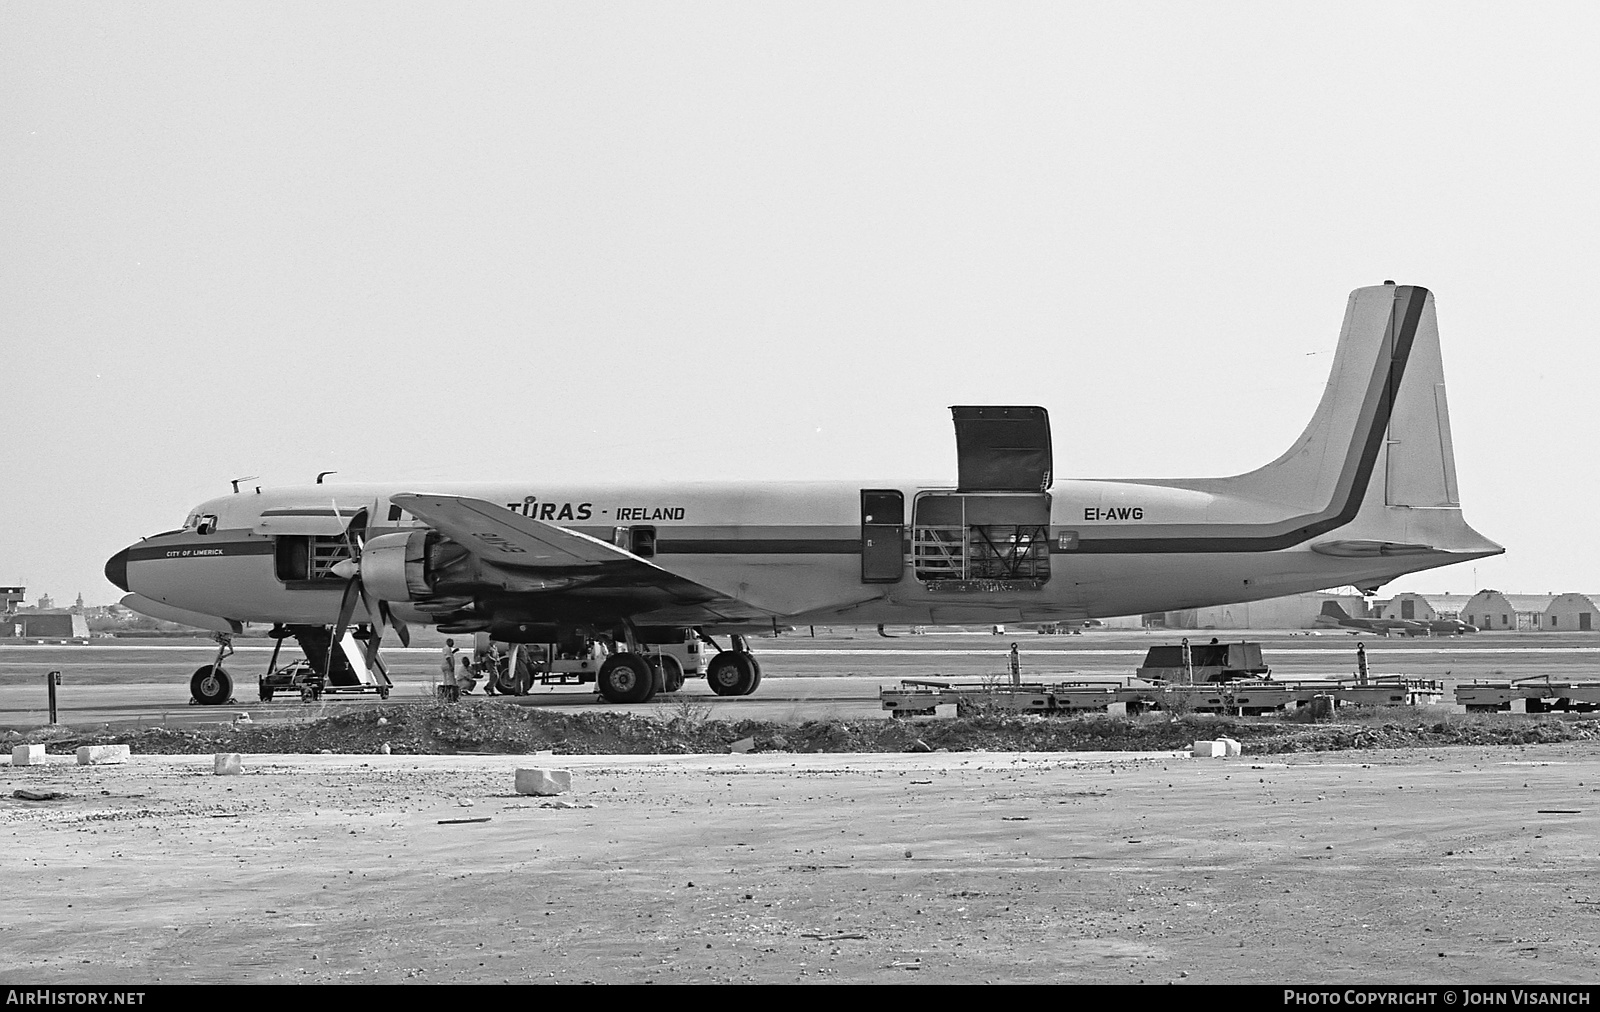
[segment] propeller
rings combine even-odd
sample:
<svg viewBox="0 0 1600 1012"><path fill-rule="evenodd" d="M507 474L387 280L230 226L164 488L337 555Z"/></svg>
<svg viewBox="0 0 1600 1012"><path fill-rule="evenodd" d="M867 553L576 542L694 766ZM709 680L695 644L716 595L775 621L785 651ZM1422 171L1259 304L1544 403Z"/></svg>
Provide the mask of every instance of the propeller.
<svg viewBox="0 0 1600 1012"><path fill-rule="evenodd" d="M387 602L372 597L362 580L361 561L364 542L347 526L343 532L349 556L330 567L330 572L346 581L341 601L338 617L329 646L328 670L332 669L334 651L349 629L358 600L372 621L373 631L368 650L369 659L376 658L385 627L393 627L403 646L409 646L409 629L404 621L392 613ZM339 516L336 500L333 504L334 515Z"/></svg>

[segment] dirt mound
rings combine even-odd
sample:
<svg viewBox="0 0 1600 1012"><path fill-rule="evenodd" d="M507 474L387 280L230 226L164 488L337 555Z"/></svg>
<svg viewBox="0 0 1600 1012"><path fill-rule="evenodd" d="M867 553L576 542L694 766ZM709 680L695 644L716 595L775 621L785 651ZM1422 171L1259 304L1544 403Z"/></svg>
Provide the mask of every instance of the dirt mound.
<svg viewBox="0 0 1600 1012"><path fill-rule="evenodd" d="M1000 715L926 721L822 720L790 725L765 721L710 721L688 716L551 712L487 700L468 704L392 705L353 710L313 721L227 726L201 730L149 729L135 732L47 733L44 728L27 738L46 743L48 752L69 752L83 744L128 744L135 754L208 754L222 751L266 754L390 752L396 754L526 754L548 749L560 754L725 754L749 738L740 751L840 752L1001 751L1157 751L1185 749L1194 741L1227 736L1240 740L1246 753L1266 754L1364 749L1550 743L1600 738L1600 719L1557 716L1473 715L1420 719L1416 710L1340 723L1310 724L1271 718L1233 718L1192 715L1175 721L1155 714L1134 718L1100 715L1060 718Z"/></svg>

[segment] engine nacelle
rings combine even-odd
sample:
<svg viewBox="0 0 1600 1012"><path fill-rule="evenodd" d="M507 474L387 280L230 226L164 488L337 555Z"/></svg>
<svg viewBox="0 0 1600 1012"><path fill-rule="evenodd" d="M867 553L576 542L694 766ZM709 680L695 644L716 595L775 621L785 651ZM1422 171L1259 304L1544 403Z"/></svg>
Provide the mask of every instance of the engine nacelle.
<svg viewBox="0 0 1600 1012"><path fill-rule="evenodd" d="M371 538L362 546L360 566L362 583L372 595L384 601L401 602L425 600L432 596L435 578L429 567L429 550L440 536L430 529L420 528L414 530L384 534Z"/></svg>

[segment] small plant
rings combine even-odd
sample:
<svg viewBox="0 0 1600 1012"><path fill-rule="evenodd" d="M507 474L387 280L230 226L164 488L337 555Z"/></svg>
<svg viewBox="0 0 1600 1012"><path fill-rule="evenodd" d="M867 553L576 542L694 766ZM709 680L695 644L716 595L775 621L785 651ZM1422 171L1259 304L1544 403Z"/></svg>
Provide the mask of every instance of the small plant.
<svg viewBox="0 0 1600 1012"><path fill-rule="evenodd" d="M680 723L692 729L697 728L711 718L712 708L709 704L698 702L694 696L680 696L670 704L658 707L657 713L669 723Z"/></svg>
<svg viewBox="0 0 1600 1012"><path fill-rule="evenodd" d="M1182 722L1194 712L1194 694L1189 691L1173 692L1170 687L1161 694L1161 707L1168 715L1171 722Z"/></svg>

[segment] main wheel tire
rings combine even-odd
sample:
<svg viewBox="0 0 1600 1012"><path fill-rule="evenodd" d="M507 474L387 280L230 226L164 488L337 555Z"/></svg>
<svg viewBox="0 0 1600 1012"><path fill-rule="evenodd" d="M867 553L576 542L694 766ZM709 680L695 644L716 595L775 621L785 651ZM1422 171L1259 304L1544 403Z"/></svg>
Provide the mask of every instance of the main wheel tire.
<svg viewBox="0 0 1600 1012"><path fill-rule="evenodd" d="M199 705L224 705L229 701L233 691L233 681L223 668L211 665L206 665L196 670L191 679L191 696Z"/></svg>
<svg viewBox="0 0 1600 1012"><path fill-rule="evenodd" d="M744 694L747 695L753 694L760 687L762 679L762 670L758 659L753 655L747 655L753 668L753 677L750 685Z"/></svg>
<svg viewBox="0 0 1600 1012"><path fill-rule="evenodd" d="M612 703L643 703L653 697L655 690L655 675L650 664L641 656L629 653L612 654L602 663L597 676L598 690L603 697Z"/></svg>
<svg viewBox="0 0 1600 1012"><path fill-rule="evenodd" d="M733 696L746 695L751 691L757 677L757 670L752 655L737 651L722 651L715 656L707 667L707 680L714 693L723 696Z"/></svg>
<svg viewBox="0 0 1600 1012"><path fill-rule="evenodd" d="M682 688L686 678L682 664L675 656L668 654L661 654L659 660L664 679L664 683L661 691L668 693L677 692Z"/></svg>

